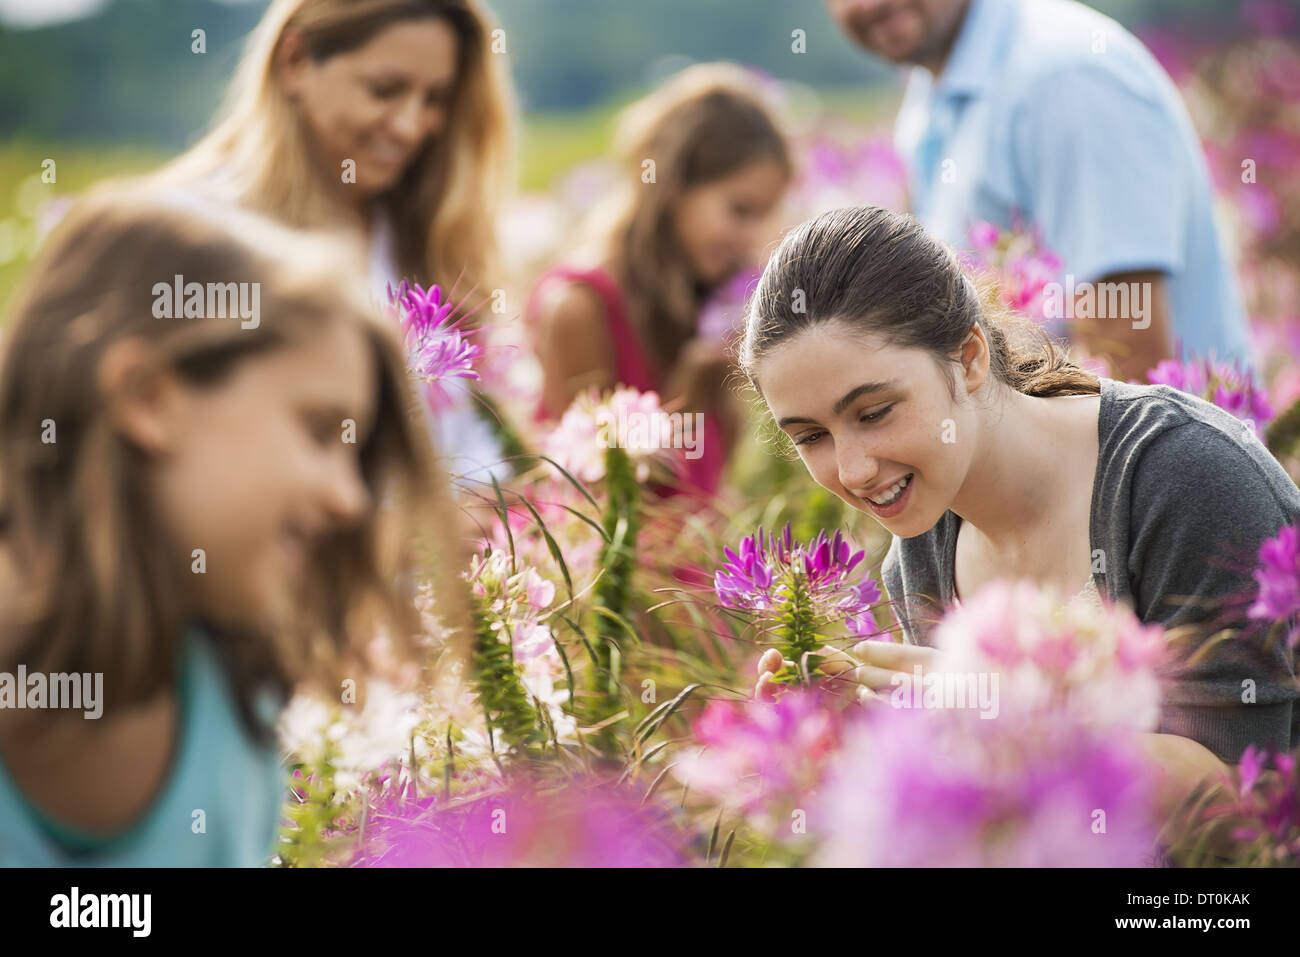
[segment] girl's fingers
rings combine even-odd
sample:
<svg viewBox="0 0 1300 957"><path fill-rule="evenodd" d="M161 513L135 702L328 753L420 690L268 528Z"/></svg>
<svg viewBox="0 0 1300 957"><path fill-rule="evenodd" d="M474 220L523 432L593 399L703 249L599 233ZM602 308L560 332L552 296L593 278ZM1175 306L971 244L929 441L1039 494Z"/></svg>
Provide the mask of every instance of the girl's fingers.
<svg viewBox="0 0 1300 957"><path fill-rule="evenodd" d="M857 661L848 654L843 651L826 646L817 653L824 657L819 667L827 675L835 676L851 670L857 665Z"/></svg>
<svg viewBox="0 0 1300 957"><path fill-rule="evenodd" d="M879 667L867 664L856 666L854 675L858 683L870 689L892 689L898 686L897 676L901 675L903 681L910 680L911 676L905 672L901 672L893 669Z"/></svg>
<svg viewBox="0 0 1300 957"><path fill-rule="evenodd" d="M884 697L875 691L865 686L859 685L857 693L857 699L860 704L866 705L871 703L885 701Z"/></svg>
<svg viewBox="0 0 1300 957"><path fill-rule="evenodd" d="M862 663L895 670L909 672L916 663L927 667L933 660L937 653L935 649L927 646L902 644L893 642L866 640L854 645L851 650L853 657Z"/></svg>
<svg viewBox="0 0 1300 957"><path fill-rule="evenodd" d="M759 660L757 667L758 672L761 676L765 673L774 673L780 670L783 665L783 660L780 651L775 648L771 648L764 653Z"/></svg>

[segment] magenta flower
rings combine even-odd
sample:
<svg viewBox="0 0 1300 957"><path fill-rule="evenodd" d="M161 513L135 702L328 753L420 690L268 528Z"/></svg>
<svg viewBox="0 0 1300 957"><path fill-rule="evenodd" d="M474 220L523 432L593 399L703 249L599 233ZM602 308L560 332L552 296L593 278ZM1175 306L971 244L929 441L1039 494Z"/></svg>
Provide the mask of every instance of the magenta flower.
<svg viewBox="0 0 1300 957"><path fill-rule="evenodd" d="M1280 528L1278 535L1261 543L1258 555L1258 566L1253 575L1259 587L1256 599L1248 611L1248 616L1256 620L1292 622L1287 639L1288 648L1295 648L1300 642L1300 529L1294 524Z"/></svg>
<svg viewBox="0 0 1300 957"><path fill-rule="evenodd" d="M1147 813L1151 775L1137 742L1127 735L1102 735L1064 714L1037 721L982 720L971 711L881 708L871 709L845 731L808 820L821 841L815 862L832 867L1072 867L1139 866L1149 855L1156 835Z"/></svg>
<svg viewBox="0 0 1300 957"><path fill-rule="evenodd" d="M763 534L760 529L758 540L752 536L741 541L739 556L729 548L725 549L728 562L715 573L715 590L720 602L727 607L762 610L770 606L774 600L770 590L775 580L775 565L768 560L761 543Z"/></svg>
<svg viewBox="0 0 1300 957"><path fill-rule="evenodd" d="M881 632L870 612L870 607L881 600L883 595L874 579L864 578L858 585L851 587L842 603L842 607L846 614L845 623L851 633L861 638L873 638L890 639L888 632Z"/></svg>
<svg viewBox="0 0 1300 957"><path fill-rule="evenodd" d="M1046 286L1057 279L1062 267L1062 259L1043 245L1039 230L1028 228L1018 221L1010 228L1005 230L988 221L977 221L969 227L967 244L968 250L962 259L979 271L991 274L997 281L1001 298L1006 305L1036 321L1042 321L1047 317L1042 297Z"/></svg>
<svg viewBox="0 0 1300 957"><path fill-rule="evenodd" d="M777 610L794 597L796 589L802 588L824 616L837 619L852 619L848 625L856 632L875 632L874 623L868 626L870 606L882 599L875 579L865 577L855 583L850 575L864 558L864 550L854 550L839 530L829 539L823 529L806 545L793 541L791 526L787 523L779 537L768 533L761 528L741 541L738 553L729 548L723 550L727 560L715 574L715 591L720 602L727 607L763 611Z"/></svg>
<svg viewBox="0 0 1300 957"><path fill-rule="evenodd" d="M1239 770L1240 782L1237 801L1208 809L1207 818L1226 818L1234 824L1232 838L1252 845L1236 863L1248 865L1294 866L1300 863L1300 778L1297 754L1258 749L1252 743L1243 754ZM1276 775L1265 776L1264 771L1270 762L1276 770Z"/></svg>
<svg viewBox="0 0 1300 957"><path fill-rule="evenodd" d="M1198 357L1186 362L1163 360L1147 373L1148 384L1163 384L1187 392L1212 403L1251 425L1256 435L1262 438L1265 426L1276 415L1264 389L1255 384L1252 376L1237 363L1218 361L1213 358Z"/></svg>
<svg viewBox="0 0 1300 957"><path fill-rule="evenodd" d="M388 290L391 303L401 306L404 319L404 330L411 331L419 335L424 335L441 326L454 311L456 305L448 299L444 302L440 286L435 284L425 291L418 283L413 285L403 278L396 290L389 284Z"/></svg>
<svg viewBox="0 0 1300 957"><path fill-rule="evenodd" d="M766 825L782 818L777 807L810 794L818 786L826 761L835 750L838 733L834 714L820 705L814 692L789 691L772 702L749 700L743 704L713 699L693 726L693 733L702 748L679 759L671 773L693 792L713 798L747 814Z"/></svg>
<svg viewBox="0 0 1300 957"><path fill-rule="evenodd" d="M999 235L998 227L986 221L978 221L971 226L970 237L971 246L974 250L983 251L992 249L997 243Z"/></svg>
<svg viewBox="0 0 1300 957"><path fill-rule="evenodd" d="M805 557L804 566L810 582L815 588L838 587L852 570L862 559L865 553L861 550L854 552L839 530L832 539L827 539L824 529L801 551Z"/></svg>
<svg viewBox="0 0 1300 957"><path fill-rule="evenodd" d="M839 530L830 538L821 530L807 545L794 541L789 523L779 537L760 529L740 543L739 553L725 548L726 562L714 573L715 592L721 605L757 613L753 617L786 660L794 663L793 673L784 668L777 674L777 684L810 681L821 659L808 657L826 644L820 630L827 624L843 622L850 633L861 638L875 638L879 632L870 609L882 596L877 584L870 576L855 580L854 571L864 558L863 550L854 550Z"/></svg>
<svg viewBox="0 0 1300 957"><path fill-rule="evenodd" d="M839 128L826 125L804 140L797 178L791 190L790 203L798 212L794 219L804 219L833 208L863 202L900 211L906 206L906 173L902 162L888 135L873 134L863 137L850 127Z"/></svg>
<svg viewBox="0 0 1300 957"><path fill-rule="evenodd" d="M1204 391L1206 380L1204 368L1201 363L1183 363L1173 359L1164 359L1153 369L1147 371L1148 384L1164 384L1176 389L1198 395Z"/></svg>
<svg viewBox="0 0 1300 957"><path fill-rule="evenodd" d="M426 384L426 397L435 411L446 406L450 400L444 383L451 379L479 379L480 375L473 365L483 356L483 349L468 340L475 330L467 332L459 328L468 314L449 322L458 306L443 294L441 288L435 284L426 290L403 279L397 288L389 287L390 304L399 311L407 354L408 369L417 380Z"/></svg>
<svg viewBox="0 0 1300 957"><path fill-rule="evenodd" d="M1262 749L1258 748L1252 743L1247 746L1239 761L1240 785L1240 795L1243 797L1253 789L1267 761L1267 753Z"/></svg>
<svg viewBox="0 0 1300 957"><path fill-rule="evenodd" d="M366 867L685 867L685 837L667 810L653 802L641 803L642 795L630 789L574 782L562 790L541 790L522 783L500 793L488 793L448 803L435 796L413 801L387 795L374 802L364 845L353 865Z"/></svg>
<svg viewBox="0 0 1300 957"><path fill-rule="evenodd" d="M1100 605L1025 581L995 581L945 614L934 630L934 646L943 653L942 671L996 677L1000 712L1032 720L1035 715L1069 714L1081 722L1151 731L1157 728L1161 695L1159 671L1167 651L1163 629L1143 624L1127 606L1105 602Z"/></svg>

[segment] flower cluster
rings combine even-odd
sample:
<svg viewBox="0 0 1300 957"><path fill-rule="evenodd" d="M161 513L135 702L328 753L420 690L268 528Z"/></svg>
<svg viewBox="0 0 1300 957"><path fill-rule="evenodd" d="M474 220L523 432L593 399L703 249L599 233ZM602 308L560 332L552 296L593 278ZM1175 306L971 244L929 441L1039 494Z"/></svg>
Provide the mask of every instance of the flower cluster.
<svg viewBox="0 0 1300 957"><path fill-rule="evenodd" d="M1287 645L1293 649L1300 645L1300 526L1288 525L1280 529L1278 535L1261 543L1254 577L1259 587L1255 601L1248 610L1249 617L1256 620L1288 622Z"/></svg>
<svg viewBox="0 0 1300 957"><path fill-rule="evenodd" d="M990 273L996 278L1002 299L1008 307L1038 322L1048 318L1042 295L1047 284L1057 280L1063 265L1061 258L1043 245L1037 229L1014 228L1004 230L989 222L979 221L970 226L968 259L978 270Z"/></svg>
<svg viewBox="0 0 1300 957"><path fill-rule="evenodd" d="M790 807L804 803L817 790L826 761L837 747L838 731L836 717L819 703L814 692L793 690L783 694L773 702L750 700L743 704L713 699L691 728L700 748L686 754L673 765L672 774L689 789L742 812L764 830L787 818Z"/></svg>
<svg viewBox="0 0 1300 957"><path fill-rule="evenodd" d="M1195 358L1189 361L1164 360L1147 372L1148 384L1164 384L1200 397L1248 423L1256 434L1262 438L1265 426L1274 417L1274 411L1263 389L1256 385L1252 376L1237 363L1217 361L1213 358Z"/></svg>
<svg viewBox="0 0 1300 957"><path fill-rule="evenodd" d="M498 549L472 559L469 575L474 596L482 601L489 619L488 628L504 643L510 646L524 688L533 699L545 706L558 740L568 740L576 734L576 721L561 708L569 696L569 691L559 686L568 680L564 662L550 628L540 620L555 599L556 586L531 567L513 570L510 554Z"/></svg>
<svg viewBox="0 0 1300 957"><path fill-rule="evenodd" d="M578 780L559 790L539 787L537 782L522 781L509 789L486 792L451 803L434 796L413 801L398 792L384 795L373 804L365 842L353 866L374 867L669 867L685 865L684 837L668 811L634 790Z"/></svg>
<svg viewBox="0 0 1300 957"><path fill-rule="evenodd" d="M864 637L872 637L878 633L870 608L882 598L877 582L868 575L854 582L852 574L864 557L864 550L853 550L839 530L829 539L823 529L806 545L793 541L791 528L788 523L779 537L761 528L741 541L738 552L725 548L726 563L714 573L715 592L722 606L761 612L777 612L800 597L810 601L818 614L830 620L842 620L851 633Z"/></svg>
<svg viewBox="0 0 1300 957"><path fill-rule="evenodd" d="M309 766L329 765L334 771L334 784L341 791L352 791L360 787L366 776L410 748L412 734L420 721L421 699L416 693L400 691L385 681L372 679L366 683L364 708L330 704L307 694L296 695L282 714L279 727L281 743L297 759Z"/></svg>
<svg viewBox="0 0 1300 957"><path fill-rule="evenodd" d="M1040 722L981 721L972 711L912 710L875 707L845 731L843 746L830 765L820 798L808 812L809 828L821 838L816 864L839 867L966 867L1139 866L1151 857L1155 834L1147 813L1152 781L1143 755L1133 737L1103 735L1062 715Z"/></svg>
<svg viewBox="0 0 1300 957"><path fill-rule="evenodd" d="M1300 866L1300 764L1295 753L1271 753L1271 761L1276 770L1276 775L1265 775L1265 769L1270 760L1270 755L1252 744L1243 753L1239 766L1240 781L1239 802L1230 812L1236 824L1232 835L1234 839L1253 844L1251 855L1262 864L1276 866Z"/></svg>
<svg viewBox="0 0 1300 957"><path fill-rule="evenodd" d="M646 482L655 465L672 468L671 460L663 453L676 445L672 418L662 410L657 393L623 387L602 398L594 391L583 393L576 398L544 440L543 450L562 467L583 482L596 482L606 478L608 449L615 448L623 450L633 462L637 482Z"/></svg>
<svg viewBox="0 0 1300 957"><path fill-rule="evenodd" d="M790 204L798 213L797 219L808 219L835 208L866 203L900 211L907 209L906 175L902 161L895 150L890 136L875 132L863 137L858 129L825 124L806 140L797 178L791 189Z"/></svg>
<svg viewBox="0 0 1300 957"><path fill-rule="evenodd" d="M474 365L483 355L482 347L468 340L474 330L466 331L462 328L465 316L453 319L458 307L436 284L425 290L418 284L410 284L404 279L396 289L389 285L390 304L399 311L409 371L419 381L426 384L426 397L434 411L445 408L451 399L444 383L451 378L478 380L479 374Z"/></svg>
<svg viewBox="0 0 1300 957"><path fill-rule="evenodd" d="M963 674L997 674L1001 710L1014 716L1069 712L1085 723L1150 731L1157 726L1161 689L1157 674L1166 656L1166 641L1161 627L1144 625L1123 605L1093 603L1078 595L1067 601L1057 592L1025 582L997 582L985 586L967 602L947 613L935 628L934 644L941 652L944 669Z"/></svg>

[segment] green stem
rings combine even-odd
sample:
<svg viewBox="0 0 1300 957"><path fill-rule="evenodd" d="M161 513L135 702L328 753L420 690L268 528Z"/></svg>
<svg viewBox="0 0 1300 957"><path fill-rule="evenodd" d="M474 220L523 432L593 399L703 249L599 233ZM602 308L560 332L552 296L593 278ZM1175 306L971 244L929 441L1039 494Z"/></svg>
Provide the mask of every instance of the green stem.
<svg viewBox="0 0 1300 957"><path fill-rule="evenodd" d="M501 641L491 627L491 620L480 600L476 601L474 611L475 626L472 659L474 682L491 731L499 735L509 751L524 752L544 740L544 733L539 730L537 717L529 703L528 696L520 678L510 645Z"/></svg>
<svg viewBox="0 0 1300 957"><path fill-rule="evenodd" d="M631 582L636 560L639 525L639 488L630 456L623 448L611 447L605 453L607 502L602 518L602 524L609 539L602 551L600 562L603 572L594 589L593 600L595 607L610 614L596 614L594 624L596 664L590 688L595 692L590 716L594 723L612 716L623 706L620 677L621 659L616 650L621 631L618 621L627 619L631 602ZM612 733L601 733L601 751L614 746Z"/></svg>

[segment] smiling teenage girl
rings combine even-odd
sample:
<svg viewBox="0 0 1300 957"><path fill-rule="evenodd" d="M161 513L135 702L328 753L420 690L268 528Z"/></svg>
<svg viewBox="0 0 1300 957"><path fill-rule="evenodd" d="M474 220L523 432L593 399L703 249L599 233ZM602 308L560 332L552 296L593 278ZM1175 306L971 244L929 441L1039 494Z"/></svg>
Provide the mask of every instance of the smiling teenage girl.
<svg viewBox="0 0 1300 957"><path fill-rule="evenodd" d="M1221 604L1253 591L1252 562L1260 542L1300 516L1300 490L1244 423L1209 403L1164 386L1136 386L1090 375L1047 342L1018 341L1009 319L980 297L951 252L911 219L869 206L830 212L790 232L768 263L751 304L740 362L816 481L854 508L872 514L895 537L883 566L884 583L900 614L908 644L868 642L859 647L859 679L872 688L889 688L893 674L930 661L929 627L945 607L995 578L1025 578L1075 594L1083 588L1129 604L1144 622L1182 629L1188 654L1214 629L1245 626L1244 606ZM1158 733L1150 738L1162 761L1194 777L1238 760L1248 743L1286 749L1294 744L1295 677L1286 649L1245 640L1221 643L1194 665L1183 665L1167 687ZM1256 685L1256 703L1242 704L1242 681Z"/></svg>
<svg viewBox="0 0 1300 957"><path fill-rule="evenodd" d="M91 196L69 214L35 261L11 318L0 368L0 672L103 674L103 717L86 721L80 712L0 710L0 865L251 866L268 858L287 784L271 729L291 688L305 682L336 689L342 674L358 675L359 650L383 627L407 657L420 624L404 584L414 580L408 545L411 527L448 529L449 491L409 410L413 401L395 332L368 307L349 247L306 236L230 208L205 216L187 196L184 209L145 195ZM155 285L177 275L189 282L259 283L260 322L248 328L236 317L154 318ZM438 590L452 610L458 605L447 567Z"/></svg>

